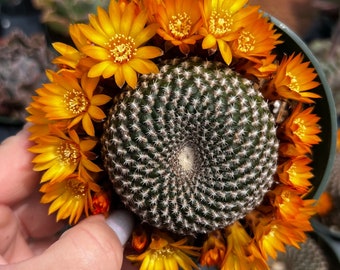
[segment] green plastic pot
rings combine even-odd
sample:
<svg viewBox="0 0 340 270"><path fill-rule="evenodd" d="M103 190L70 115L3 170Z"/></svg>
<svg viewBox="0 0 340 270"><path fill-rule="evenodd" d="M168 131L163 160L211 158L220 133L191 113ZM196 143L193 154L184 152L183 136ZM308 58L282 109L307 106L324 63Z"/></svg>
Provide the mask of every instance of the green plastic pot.
<svg viewBox="0 0 340 270"><path fill-rule="evenodd" d="M319 135L322 140L319 144L315 145L312 149L313 153L311 166L313 167L313 172L314 176L311 180L314 188L308 197L318 199L325 188L329 179L335 157L337 133L337 118L334 100L328 82L319 62L308 47L302 40L302 39L283 23L277 19L270 16L271 21L274 23L278 31L282 35L280 39L284 41L284 43L277 46L276 52L279 56L283 56L285 54L289 54L302 52L305 56L305 61L310 61L315 70L318 75L316 79L320 82L320 85L312 91L318 94L323 98L315 99L315 108L312 112L317 114L321 118L319 122L322 130Z"/></svg>

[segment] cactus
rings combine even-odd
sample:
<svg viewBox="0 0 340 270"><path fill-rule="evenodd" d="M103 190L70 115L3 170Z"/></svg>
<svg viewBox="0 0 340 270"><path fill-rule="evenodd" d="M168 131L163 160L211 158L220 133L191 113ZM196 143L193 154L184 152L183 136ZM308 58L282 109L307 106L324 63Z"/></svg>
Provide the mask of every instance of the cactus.
<svg viewBox="0 0 340 270"><path fill-rule="evenodd" d="M269 264L271 270L307 270L326 270L330 269L328 260L322 248L317 241L310 237L306 241L300 245L300 250L292 246L288 246L285 253L279 253L278 257L275 261L271 260Z"/></svg>
<svg viewBox="0 0 340 270"><path fill-rule="evenodd" d="M338 233L340 233L340 152L337 152L335 158L334 166L333 167L330 178L325 191L329 194L332 200L332 209L327 214L320 217L320 221L325 225L331 229Z"/></svg>
<svg viewBox="0 0 340 270"><path fill-rule="evenodd" d="M108 6L109 0L70 0L66 1L62 0L31 0L34 7L42 11L42 15L41 20L59 34L68 35L68 27L70 23L84 22L88 21L88 14L92 13L96 13L97 6L101 6L105 8Z"/></svg>
<svg viewBox="0 0 340 270"><path fill-rule="evenodd" d="M47 81L44 70L54 68L50 62L53 56L46 45L45 37L39 34L29 37L19 30L13 32L5 38L0 46L0 59L1 63L0 68L0 121L8 123L24 123L27 116L26 108L31 101L31 97L39 86Z"/></svg>
<svg viewBox="0 0 340 270"><path fill-rule="evenodd" d="M128 89L118 97L109 115L102 138L104 163L115 189L126 206L139 216L142 220L156 227L184 234L206 233L214 229L224 227L243 217L261 203L264 195L272 185L277 162L278 144L274 117L259 91L255 90L252 82L238 75L222 63L204 61L199 58L167 60L160 64L160 73L140 76L137 90Z"/></svg>

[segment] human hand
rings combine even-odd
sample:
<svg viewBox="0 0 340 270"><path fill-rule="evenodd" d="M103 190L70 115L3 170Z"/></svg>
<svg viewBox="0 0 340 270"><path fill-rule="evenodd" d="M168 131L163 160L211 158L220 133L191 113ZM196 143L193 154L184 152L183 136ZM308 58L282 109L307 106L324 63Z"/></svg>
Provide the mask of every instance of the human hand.
<svg viewBox="0 0 340 270"><path fill-rule="evenodd" d="M121 269L123 258L123 246L132 230L132 217L125 212L115 212L106 220L102 215L90 216L65 232L59 238L58 233L67 224L63 222L56 222L55 215L48 215L48 205L40 204L39 181L39 174L32 170L32 154L26 150L30 145L28 138L28 132L24 129L17 134L3 141L0 147L0 270L49 269Z"/></svg>

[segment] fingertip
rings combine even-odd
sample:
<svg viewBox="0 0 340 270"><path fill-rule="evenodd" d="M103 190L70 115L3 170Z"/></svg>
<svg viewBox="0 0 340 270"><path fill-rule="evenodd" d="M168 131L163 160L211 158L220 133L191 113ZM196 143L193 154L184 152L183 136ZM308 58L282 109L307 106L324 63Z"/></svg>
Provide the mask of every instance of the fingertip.
<svg viewBox="0 0 340 270"><path fill-rule="evenodd" d="M130 236L131 235L134 224L134 219L132 215L132 214L125 210L116 210L115 212L111 213L109 217L106 220L107 225L114 231L119 239L120 243L123 245L126 243Z"/></svg>

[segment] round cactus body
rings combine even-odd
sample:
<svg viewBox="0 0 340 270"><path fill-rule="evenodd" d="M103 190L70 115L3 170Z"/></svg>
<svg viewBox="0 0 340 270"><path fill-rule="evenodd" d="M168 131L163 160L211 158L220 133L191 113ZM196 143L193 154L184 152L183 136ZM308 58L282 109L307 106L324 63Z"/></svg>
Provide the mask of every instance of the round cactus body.
<svg viewBox="0 0 340 270"><path fill-rule="evenodd" d="M115 189L125 205L144 221L156 227L169 230L177 233L190 234L203 233L226 226L243 217L261 203L264 196L273 183L273 175L276 170L278 147L274 117L259 91L255 90L251 81L243 78L222 63L202 60L198 58L168 60L161 62L159 74L142 75L139 79L139 87L135 90L126 91L117 98L109 114L102 139L104 164Z"/></svg>

